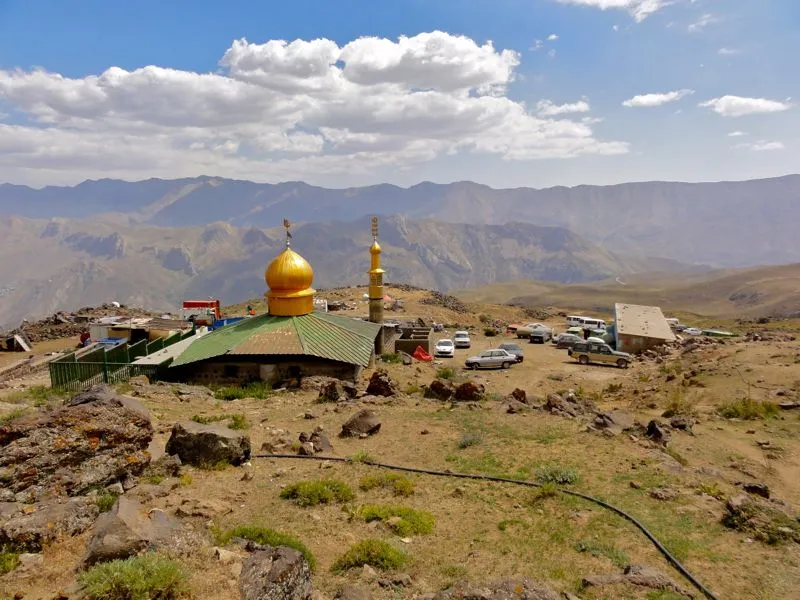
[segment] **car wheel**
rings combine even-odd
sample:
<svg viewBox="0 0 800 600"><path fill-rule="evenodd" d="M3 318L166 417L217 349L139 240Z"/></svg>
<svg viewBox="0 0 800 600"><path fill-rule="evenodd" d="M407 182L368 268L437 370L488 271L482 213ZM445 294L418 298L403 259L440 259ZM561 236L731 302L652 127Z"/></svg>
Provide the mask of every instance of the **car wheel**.
<svg viewBox="0 0 800 600"><path fill-rule="evenodd" d="M502 369L507 369L510 367L510 363L508 362L503 362L501 366Z"/></svg>
<svg viewBox="0 0 800 600"><path fill-rule="evenodd" d="M579 361L582 365L586 365L589 363L589 359L588 356L582 355L581 357L580 355Z"/></svg>
<svg viewBox="0 0 800 600"><path fill-rule="evenodd" d="M470 368L473 370L477 370L478 368L478 364L476 363L472 363L474 364L469 365L469 369Z"/></svg>
<svg viewBox="0 0 800 600"><path fill-rule="evenodd" d="M624 359L619 359L617 362L617 366L620 368L627 368L628 366L628 361L627 361Z"/></svg>

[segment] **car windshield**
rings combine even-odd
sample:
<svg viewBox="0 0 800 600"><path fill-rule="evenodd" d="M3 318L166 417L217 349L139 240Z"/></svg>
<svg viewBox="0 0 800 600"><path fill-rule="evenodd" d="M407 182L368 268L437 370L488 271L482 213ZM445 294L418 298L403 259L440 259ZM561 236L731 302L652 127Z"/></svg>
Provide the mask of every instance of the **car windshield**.
<svg viewBox="0 0 800 600"><path fill-rule="evenodd" d="M464 338L468 337L468 333L466 332L456 332L455 334L455 338Z"/></svg>
<svg viewBox="0 0 800 600"><path fill-rule="evenodd" d="M502 349L510 351L516 350L520 350L519 346L515 344L504 344L499 347Z"/></svg>
<svg viewBox="0 0 800 600"><path fill-rule="evenodd" d="M438 345L443 346L452 346L453 344L454 343L450 340L442 340L438 342Z"/></svg>

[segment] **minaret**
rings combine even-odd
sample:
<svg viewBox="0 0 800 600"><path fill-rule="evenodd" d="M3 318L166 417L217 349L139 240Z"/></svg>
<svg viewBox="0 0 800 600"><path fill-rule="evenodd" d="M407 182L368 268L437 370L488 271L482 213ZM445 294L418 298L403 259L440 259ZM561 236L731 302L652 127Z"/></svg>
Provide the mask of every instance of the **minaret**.
<svg viewBox="0 0 800 600"><path fill-rule="evenodd" d="M381 252L381 248L377 240L378 234L378 217L372 217L372 230L373 242L370 249L371 259L371 267L369 271L369 321L375 323L382 325L384 320L383 312L384 308L383 275L385 272L381 267L380 258ZM376 354L382 354L384 349L384 339L382 330L376 340Z"/></svg>

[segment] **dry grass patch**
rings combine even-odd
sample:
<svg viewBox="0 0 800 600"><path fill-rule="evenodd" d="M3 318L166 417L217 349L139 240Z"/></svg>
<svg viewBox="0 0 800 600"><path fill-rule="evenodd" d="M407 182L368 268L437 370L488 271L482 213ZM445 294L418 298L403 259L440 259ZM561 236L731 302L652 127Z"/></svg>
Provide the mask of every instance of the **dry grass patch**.
<svg viewBox="0 0 800 600"><path fill-rule="evenodd" d="M193 415L191 418L192 421L202 424L209 424L224 421L230 421L228 428L236 430L242 430L249 429L250 425L245 414L241 413L235 414L209 415Z"/></svg>
<svg viewBox="0 0 800 600"><path fill-rule="evenodd" d="M393 570L401 568L407 562L407 556L402 552L385 541L374 539L366 539L355 544L343 555L338 558L330 569L334 572L340 573L353 568L358 568L367 565L380 570Z"/></svg>
<svg viewBox="0 0 800 600"><path fill-rule="evenodd" d="M362 478L359 484L359 489L363 491L369 491L377 488L390 490L395 496L402 497L408 497L414 494L414 484L411 480L404 476L396 473L379 473L381 474L367 475Z"/></svg>
<svg viewBox="0 0 800 600"><path fill-rule="evenodd" d="M12 551L4 546L0 551L0 575L2 575L11 572L19 566L19 553Z"/></svg>
<svg viewBox="0 0 800 600"><path fill-rule="evenodd" d="M731 419L753 420L773 417L780 413L780 409L775 403L767 401L759 401L748 398L742 398L722 404L717 407L717 413L724 418Z"/></svg>
<svg viewBox="0 0 800 600"><path fill-rule="evenodd" d="M354 500L355 495L351 488L344 482L332 479L321 479L323 480L303 481L288 486L281 491L280 497L292 501L299 506L306 507L337 502L344 503Z"/></svg>

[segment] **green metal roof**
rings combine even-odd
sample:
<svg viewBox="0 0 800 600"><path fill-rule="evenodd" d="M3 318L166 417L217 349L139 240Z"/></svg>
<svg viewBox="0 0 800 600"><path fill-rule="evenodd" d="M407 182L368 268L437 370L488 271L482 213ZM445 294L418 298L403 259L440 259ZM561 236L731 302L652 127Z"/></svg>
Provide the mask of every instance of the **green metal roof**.
<svg viewBox="0 0 800 600"><path fill-rule="evenodd" d="M292 317L279 317L266 314L246 319L219 329L197 339L172 363L172 367L180 366L221 356L304 355L364 366L368 365L373 352L375 339L381 330L381 325L322 312L314 312L307 315Z"/></svg>

